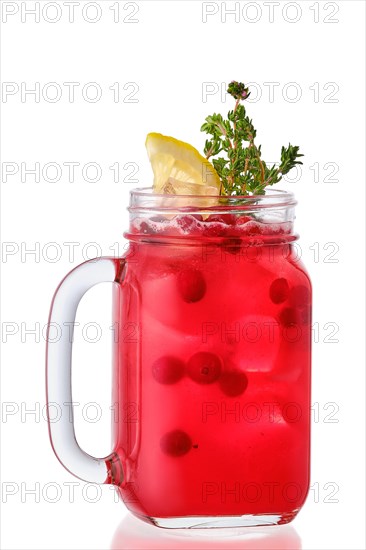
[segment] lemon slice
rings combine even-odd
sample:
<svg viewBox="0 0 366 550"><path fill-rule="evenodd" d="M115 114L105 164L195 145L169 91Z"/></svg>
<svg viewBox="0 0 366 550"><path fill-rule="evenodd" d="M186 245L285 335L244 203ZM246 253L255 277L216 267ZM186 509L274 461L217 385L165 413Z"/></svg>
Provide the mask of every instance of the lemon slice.
<svg viewBox="0 0 366 550"><path fill-rule="evenodd" d="M217 188L212 186L205 185L194 183L181 181L176 179L170 176L167 181L164 185L162 189L162 194L173 195L194 195L201 196L218 195Z"/></svg>
<svg viewBox="0 0 366 550"><path fill-rule="evenodd" d="M189 144L171 137L156 133L148 133L146 141L146 146L148 154L152 167L154 175L153 191L157 193L178 194L218 195L220 191L220 187L221 183L218 175L211 163L198 152L194 147Z"/></svg>

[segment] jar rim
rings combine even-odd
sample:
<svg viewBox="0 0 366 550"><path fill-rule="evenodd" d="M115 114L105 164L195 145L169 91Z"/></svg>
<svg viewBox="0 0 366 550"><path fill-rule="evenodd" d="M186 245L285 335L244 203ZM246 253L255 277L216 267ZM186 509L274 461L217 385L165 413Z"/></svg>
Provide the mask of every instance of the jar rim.
<svg viewBox="0 0 366 550"><path fill-rule="evenodd" d="M217 203L218 195L182 195L155 193L152 187L133 188L130 192L130 205L128 209L130 212L143 211L158 209L164 211L169 211L174 210L181 211L186 209L200 211L223 211L228 209L241 210L245 211L250 210L256 210L266 208L284 208L297 205L297 202L293 192L275 189L270 189L270 191L260 195L238 195L226 196L220 197L226 200L220 204Z"/></svg>

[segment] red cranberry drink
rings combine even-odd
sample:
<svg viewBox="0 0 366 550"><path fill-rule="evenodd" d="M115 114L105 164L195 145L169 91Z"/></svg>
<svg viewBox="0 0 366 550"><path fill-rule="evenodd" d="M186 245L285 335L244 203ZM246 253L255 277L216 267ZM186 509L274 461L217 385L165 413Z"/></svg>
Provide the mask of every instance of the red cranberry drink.
<svg viewBox="0 0 366 550"><path fill-rule="evenodd" d="M309 279L293 249L290 223L260 223L250 216L225 213L206 216L186 214L173 217L136 218L128 236L134 244L127 259L128 266L122 285L122 296L115 310L115 323L123 322L115 358L114 400L120 404L119 417L125 420L115 426L116 449L129 474L127 483L121 485L121 494L129 508L138 515L153 518L161 525L169 524L163 518L195 516L266 516L263 521L269 523L287 522L295 515L305 500L309 481L309 448L310 316L311 289Z"/></svg>

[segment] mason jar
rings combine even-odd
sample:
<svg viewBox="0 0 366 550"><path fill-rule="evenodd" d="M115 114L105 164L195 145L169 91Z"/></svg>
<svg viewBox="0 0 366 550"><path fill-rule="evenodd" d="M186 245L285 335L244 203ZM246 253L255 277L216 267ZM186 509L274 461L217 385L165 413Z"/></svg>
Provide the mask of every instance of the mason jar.
<svg viewBox="0 0 366 550"><path fill-rule="evenodd" d="M66 409L59 422L49 424L52 444L59 459L68 470L85 481L114 484L126 505L136 516L162 527L178 528L273 525L290 522L304 504L309 485L311 329L311 283L300 257L293 226L296 201L291 193L271 190L261 196L225 197L158 195L148 188L131 191L129 230L124 234L131 245L123 258L100 258L77 267L63 280L55 294L50 315L50 323L74 322L78 302L90 287L100 282L113 281L113 323L112 452L108 457L97 459L85 453L78 445ZM71 341L66 333L56 342L48 341L48 399L64 408L71 400Z"/></svg>

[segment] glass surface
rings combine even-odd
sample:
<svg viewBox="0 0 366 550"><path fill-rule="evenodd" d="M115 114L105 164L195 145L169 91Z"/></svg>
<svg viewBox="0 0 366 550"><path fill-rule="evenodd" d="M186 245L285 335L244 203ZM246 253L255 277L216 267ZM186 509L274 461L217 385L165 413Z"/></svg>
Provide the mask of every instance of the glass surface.
<svg viewBox="0 0 366 550"><path fill-rule="evenodd" d="M181 550L185 549L200 550L301 550L302 546L300 537L291 525L286 525L271 527L255 527L250 529L242 528L208 530L204 529L180 529L174 530L158 529L151 525L142 522L128 514L121 522L115 532L111 543L110 550L154 550L158 549Z"/></svg>
<svg viewBox="0 0 366 550"><path fill-rule="evenodd" d="M306 498L309 482L310 359L311 333L311 287L309 278L294 249L293 221L295 200L291 194L276 191L261 197L232 198L218 205L191 200L189 207L182 206L185 197L153 195L148 189L131 193L131 224L127 236L131 243L115 289L113 321L115 326L113 399L114 403L114 450L117 458L111 476L128 508L138 516L165 527L241 526L286 523L295 516Z"/></svg>

